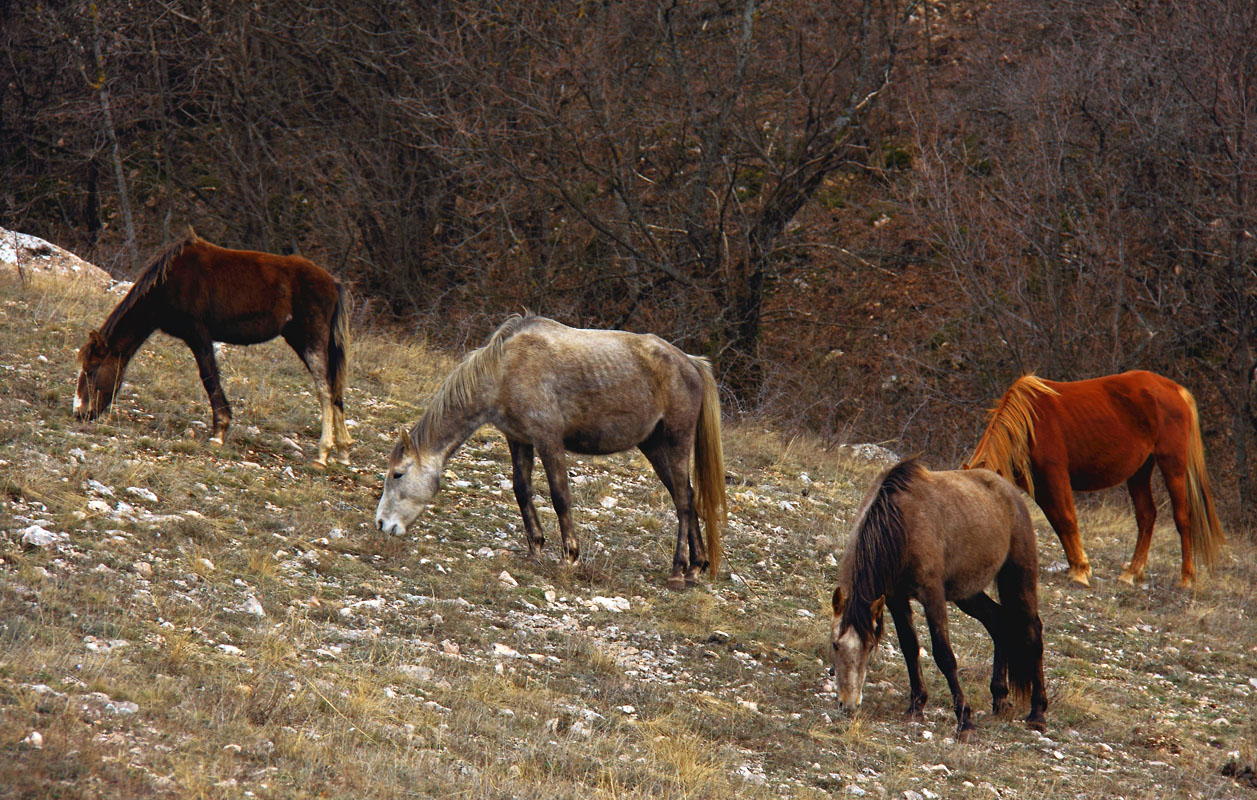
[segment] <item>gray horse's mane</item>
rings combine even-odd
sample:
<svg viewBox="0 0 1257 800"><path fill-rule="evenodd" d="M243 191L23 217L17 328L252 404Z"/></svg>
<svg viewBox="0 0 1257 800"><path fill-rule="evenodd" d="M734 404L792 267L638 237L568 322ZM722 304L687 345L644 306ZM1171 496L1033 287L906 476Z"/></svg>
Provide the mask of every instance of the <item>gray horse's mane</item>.
<svg viewBox="0 0 1257 800"><path fill-rule="evenodd" d="M431 400L426 412L409 433L417 445L422 442L432 442L442 428L447 415L465 407L477 400L484 380L496 374L501 362L505 342L534 321L543 318L530 314L512 314L496 329L483 346L467 354L446 378Z"/></svg>

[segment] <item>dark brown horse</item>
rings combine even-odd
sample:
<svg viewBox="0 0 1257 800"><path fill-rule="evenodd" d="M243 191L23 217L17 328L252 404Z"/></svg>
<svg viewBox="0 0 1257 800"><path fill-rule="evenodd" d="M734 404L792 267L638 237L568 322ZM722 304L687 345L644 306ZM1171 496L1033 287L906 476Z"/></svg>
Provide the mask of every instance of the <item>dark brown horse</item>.
<svg viewBox="0 0 1257 800"><path fill-rule="evenodd" d="M344 422L343 396L348 367L349 326L344 288L323 269L302 257L223 249L203 240L190 231L186 238L167 248L148 265L99 330L92 331L77 356L80 369L74 405L75 417L90 420L108 409L119 389L129 360L156 329L184 341L193 353L213 410L211 442L221 445L231 419L230 407L223 392L213 348L215 342L245 345L263 342L282 335L312 374L322 407L322 431L316 465L325 467L329 453L336 447L339 461L345 464L351 439Z"/></svg>
<svg viewBox="0 0 1257 800"><path fill-rule="evenodd" d="M542 459L567 558L575 562L580 551L572 522L565 451L595 455L637 448L646 456L673 499L678 519L677 540L668 588L679 589L696 582L698 571L709 567L714 577L721 557L720 532L726 513L719 402L715 381L706 359L688 355L656 336L625 332L573 329L546 318L513 316L500 326L483 347L470 353L444 381L416 427L402 433L390 456L376 519L379 530L401 535L436 493L445 462L481 424L492 424L506 435L512 459L514 491L524 522L530 556L537 557L545 540L531 494L534 453ZM698 517L706 523L710 550L704 547ZM696 488L690 484L690 460L693 453Z"/></svg>
<svg viewBox="0 0 1257 800"><path fill-rule="evenodd" d="M839 581L833 595L832 656L841 707L859 707L869 657L883 633L883 608L890 608L910 680L909 718L922 719L927 696L922 680L918 646L909 599L916 599L923 607L931 637L933 656L951 689L961 742L977 740L971 712L957 678L957 663L950 644L946 606L948 600L983 624L995 644L990 688L994 714L1006 711L1010 682L1015 696L1031 698L1027 726L1044 731L1047 700L1044 686L1042 625L1037 610L1037 556L1035 534L1026 508L1014 486L988 470L931 472L910 458L883 472L863 500L840 570ZM993 579L999 591L999 604L984 592Z"/></svg>
<svg viewBox="0 0 1257 800"><path fill-rule="evenodd" d="M990 468L1020 486L1035 499L1062 542L1073 581L1088 586L1091 568L1079 536L1072 492L1100 490L1125 481L1135 509L1138 534L1135 552L1119 579L1132 584L1143 577L1156 515L1151 483L1154 465L1161 468L1181 541L1182 563L1181 584L1188 588L1194 581L1193 550L1210 567L1225 540L1213 506L1195 400L1185 388L1166 378L1144 370L1131 372L1076 382L1053 382L1026 374L1013 383L990 413L988 426L967 466Z"/></svg>

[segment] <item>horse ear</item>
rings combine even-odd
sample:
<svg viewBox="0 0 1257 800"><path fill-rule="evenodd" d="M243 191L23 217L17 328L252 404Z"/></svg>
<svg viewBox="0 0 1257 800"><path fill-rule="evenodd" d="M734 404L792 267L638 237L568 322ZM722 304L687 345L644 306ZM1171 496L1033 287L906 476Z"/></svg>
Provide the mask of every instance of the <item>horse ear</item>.
<svg viewBox="0 0 1257 800"><path fill-rule="evenodd" d="M399 433L399 436L403 446L403 452L415 456L417 453L414 440L408 429L402 428Z"/></svg>
<svg viewBox="0 0 1257 800"><path fill-rule="evenodd" d="M962 463L961 468L963 470L967 470L971 469L971 467L970 463L966 461Z"/></svg>
<svg viewBox="0 0 1257 800"><path fill-rule="evenodd" d="M885 598L884 595L876 599L870 606L871 617L875 621L881 618L884 610L885 602Z"/></svg>
<svg viewBox="0 0 1257 800"><path fill-rule="evenodd" d="M832 597L832 605L835 616L841 615L844 607L845 607L845 598L844 598L840 587L836 587Z"/></svg>

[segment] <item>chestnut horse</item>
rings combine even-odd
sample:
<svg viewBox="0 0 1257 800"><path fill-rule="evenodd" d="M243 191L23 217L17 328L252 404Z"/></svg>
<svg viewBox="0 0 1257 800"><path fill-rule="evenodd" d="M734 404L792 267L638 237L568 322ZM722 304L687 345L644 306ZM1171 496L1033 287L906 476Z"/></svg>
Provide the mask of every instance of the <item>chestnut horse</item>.
<svg viewBox="0 0 1257 800"><path fill-rule="evenodd" d="M946 604L948 600L981 623L992 638L994 649L991 689L993 714L1008 710L1009 683L1016 698L1030 697L1030 712L1025 721L1031 729L1045 730L1046 693L1044 684L1042 627L1037 604L1037 545L1029 514L1015 487L988 470L931 472L911 458L883 472L863 499L840 569L839 580L833 595L832 662L842 708L859 707L869 657L883 635L883 608L890 608L911 684L907 718L921 720L927 696L921 676L920 653L909 601L915 598L923 607L930 633L934 659L948 682L958 724L957 739L966 743L977 740L970 709L958 680L957 663L950 644ZM998 604L984 591L993 579L999 591Z"/></svg>
<svg viewBox="0 0 1257 800"><path fill-rule="evenodd" d="M1088 586L1091 568L1079 536L1072 492L1104 489L1125 481L1134 507L1139 534L1134 553L1119 579L1131 585L1143 578L1156 514L1151 485L1153 467L1158 465L1165 481L1181 541L1183 587L1194 584L1193 551L1210 567L1225 539L1214 510L1195 400L1185 388L1166 378L1147 371L1134 371L1076 382L1053 382L1028 374L1016 380L990 412L988 426L966 467L986 467L1013 481L1037 501L1062 543L1073 581Z"/></svg>
<svg viewBox="0 0 1257 800"><path fill-rule="evenodd" d="M222 389L214 351L214 342L248 345L283 336L312 374L322 407L322 433L315 465L323 468L332 449L337 448L339 461L345 464L351 439L345 425L343 399L348 366L349 322L344 288L324 270L305 258L220 248L201 239L190 229L188 235L159 254L144 270L98 331L93 330L77 355L80 370L74 405L75 418L91 420L108 409L117 393L130 360L155 329L184 341L192 351L213 410L212 443L221 445L231 420L231 409Z"/></svg>
<svg viewBox="0 0 1257 800"><path fill-rule="evenodd" d="M541 457L567 560L575 562L580 552L572 522L565 451L593 455L620 452L636 447L644 454L671 495L679 521L669 589L682 589L697 582L698 571L709 568L714 577L721 557L720 534L726 511L719 400L712 371L705 358L690 356L656 336L626 332L574 329L543 317L514 315L501 325L483 347L468 354L442 384L418 424L401 435L390 456L376 519L379 530L401 535L438 491L444 464L471 434L486 422L499 429L507 438L512 461L514 494L522 514L530 557L537 557L545 540L531 494L534 452ZM705 549L699 525L700 515L707 526L710 549ZM690 484L690 456L694 457L695 487Z"/></svg>

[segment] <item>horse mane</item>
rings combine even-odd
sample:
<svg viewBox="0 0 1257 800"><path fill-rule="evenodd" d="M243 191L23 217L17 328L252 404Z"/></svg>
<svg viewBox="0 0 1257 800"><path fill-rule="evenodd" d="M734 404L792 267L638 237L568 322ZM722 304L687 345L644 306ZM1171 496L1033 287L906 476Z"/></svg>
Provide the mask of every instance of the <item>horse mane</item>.
<svg viewBox="0 0 1257 800"><path fill-rule="evenodd" d="M128 292L110 314L99 330L106 341L110 340L117 324L129 312L155 287L162 284L166 280L171 263L180 255L186 246L200 239L190 225L184 238L173 243L155 257L141 272Z"/></svg>
<svg viewBox="0 0 1257 800"><path fill-rule="evenodd" d="M841 620L842 627L852 626L865 641L879 636L881 625L876 625L869 608L877 598L885 595L889 584L893 581L902 567L907 534L896 497L925 475L926 470L915 457L909 457L883 473L856 532L851 548L850 565L851 592Z"/></svg>
<svg viewBox="0 0 1257 800"><path fill-rule="evenodd" d="M989 411L987 427L967 465L971 468L985 467L1018 484L1033 498L1034 490L1029 461L1030 446L1033 440L1037 415L1033 402L1038 395L1059 395L1058 391L1048 386L1043 380L1030 372L1017 379Z"/></svg>
<svg viewBox="0 0 1257 800"><path fill-rule="evenodd" d="M496 374L501 362L505 343L527 325L541 318L529 313L524 315L512 314L494 331L483 346L467 354L446 378L431 400L425 413L411 431L410 436L415 442L432 441L442 428L446 415L458 409L465 407L476 399L477 392L485 378Z"/></svg>

